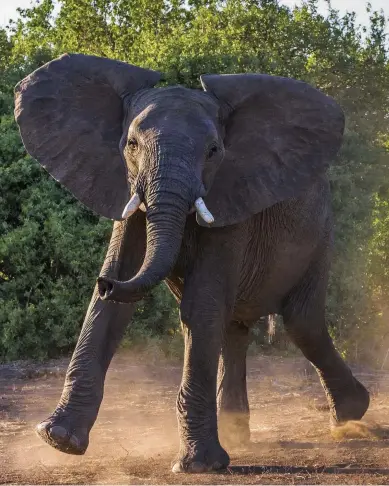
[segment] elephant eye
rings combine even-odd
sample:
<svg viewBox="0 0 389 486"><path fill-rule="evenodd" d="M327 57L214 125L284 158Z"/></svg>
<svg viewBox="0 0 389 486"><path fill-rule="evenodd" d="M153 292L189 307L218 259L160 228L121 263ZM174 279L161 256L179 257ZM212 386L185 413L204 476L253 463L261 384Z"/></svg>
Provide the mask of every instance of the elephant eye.
<svg viewBox="0 0 389 486"><path fill-rule="evenodd" d="M127 140L127 146L128 146L130 150L136 150L138 146L137 141L135 139L131 138Z"/></svg>
<svg viewBox="0 0 389 486"><path fill-rule="evenodd" d="M214 156L218 151L218 147L216 145L212 145L209 150L208 154L208 158L210 158Z"/></svg>

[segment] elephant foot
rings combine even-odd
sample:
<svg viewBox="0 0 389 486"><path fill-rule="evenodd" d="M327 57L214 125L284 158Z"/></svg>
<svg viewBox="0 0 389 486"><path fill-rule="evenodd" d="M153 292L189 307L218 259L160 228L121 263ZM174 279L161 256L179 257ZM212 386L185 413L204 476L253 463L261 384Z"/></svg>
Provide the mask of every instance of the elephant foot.
<svg viewBox="0 0 389 486"><path fill-rule="evenodd" d="M332 413L331 422L331 426L336 426L349 421L355 421L359 420L363 417L369 406L370 400L369 393L363 385L353 377L353 384L351 388L346 389L335 398L334 403L330 408Z"/></svg>
<svg viewBox="0 0 389 486"><path fill-rule="evenodd" d="M230 461L229 456L226 451L222 448L217 440L213 439L203 443L189 444L184 453L180 453L179 457L175 462L172 468L173 473L191 473L196 474L222 470L228 467Z"/></svg>
<svg viewBox="0 0 389 486"><path fill-rule="evenodd" d="M250 442L249 414L241 413L228 413L224 412L220 414L218 423L220 442L227 448L237 448L247 446Z"/></svg>
<svg viewBox="0 0 389 486"><path fill-rule="evenodd" d="M66 415L62 412L56 412L36 426L36 434L47 443L56 449L67 454L80 455L84 455L89 443L89 429L75 424L70 415Z"/></svg>

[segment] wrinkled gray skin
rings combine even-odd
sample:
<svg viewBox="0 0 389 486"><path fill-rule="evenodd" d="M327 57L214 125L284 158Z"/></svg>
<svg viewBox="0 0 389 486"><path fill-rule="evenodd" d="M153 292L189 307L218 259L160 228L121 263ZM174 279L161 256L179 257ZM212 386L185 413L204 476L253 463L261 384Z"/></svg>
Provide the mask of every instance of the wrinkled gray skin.
<svg viewBox="0 0 389 486"><path fill-rule="evenodd" d="M16 115L27 150L83 202L100 214L116 219L133 192L137 192L147 208L146 214L139 210L125 221L116 221L107 255L66 377L64 389L55 412L36 428L40 437L55 448L71 454L83 454L88 446L90 431L96 419L103 396L104 381L108 366L134 311L134 302L163 279L178 300L185 343L185 360L177 404L180 451L173 468L176 472L202 472L227 467L230 458L221 444L230 446L250 440L246 377L246 357L249 327L260 317L274 312L283 315L285 327L290 337L317 370L329 402L333 423L361 419L369 404L369 396L336 351L325 326L324 311L332 236L329 186L324 171L340 147L343 130L343 115L334 101L301 82L261 75L203 76L204 92L177 87L153 88L159 77L157 73L103 59L77 55L65 56L32 74L16 88ZM191 210L197 197L202 196L216 220L210 228Z"/></svg>

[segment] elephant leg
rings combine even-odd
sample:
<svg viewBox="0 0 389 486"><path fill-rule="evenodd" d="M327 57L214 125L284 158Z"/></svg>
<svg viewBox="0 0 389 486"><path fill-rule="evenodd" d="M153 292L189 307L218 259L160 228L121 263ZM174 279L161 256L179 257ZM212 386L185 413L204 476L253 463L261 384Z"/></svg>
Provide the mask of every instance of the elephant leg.
<svg viewBox="0 0 389 486"><path fill-rule="evenodd" d="M325 301L327 280L326 275L327 265L323 262L317 261L310 269L297 287L289 296L285 303L283 311L284 324L288 334L297 347L301 350L305 357L313 364L317 371L326 394L331 413L331 422L335 425L344 421L361 419L369 405L369 393L365 388L354 376L336 349L327 329L325 318Z"/></svg>
<svg viewBox="0 0 389 486"><path fill-rule="evenodd" d="M180 442L180 450L179 455L173 467L173 472L187 472L198 473L225 468L229 463L229 456L221 446L218 438L217 419L216 389L219 357L225 329L225 323L231 321L238 282L238 271L239 251L234 246L234 242L239 239L239 234L229 237L227 230L224 239L222 230L207 230L201 236L199 246L202 250L199 252L192 271L185 281L180 309L185 341L185 354L182 380L177 400L177 412Z"/></svg>
<svg viewBox="0 0 389 486"><path fill-rule="evenodd" d="M248 443L250 439L250 435L249 420L250 418L246 379L246 358L249 341L249 327L245 323L233 321L227 327L225 331L221 349L221 354L219 362L217 396L217 401L219 413L219 435L222 444L228 447L236 447Z"/></svg>
<svg viewBox="0 0 389 486"><path fill-rule="evenodd" d="M71 454L84 454L89 444L89 433L96 419L103 396L105 376L112 358L134 311L134 304L118 304L101 300L96 286L88 309L76 347L67 371L62 395L54 412L36 427L37 434L45 441L58 450ZM115 222L111 239L101 274L114 278L126 278L136 273L142 262L145 242L144 215L137 212L131 219L121 222Z"/></svg>

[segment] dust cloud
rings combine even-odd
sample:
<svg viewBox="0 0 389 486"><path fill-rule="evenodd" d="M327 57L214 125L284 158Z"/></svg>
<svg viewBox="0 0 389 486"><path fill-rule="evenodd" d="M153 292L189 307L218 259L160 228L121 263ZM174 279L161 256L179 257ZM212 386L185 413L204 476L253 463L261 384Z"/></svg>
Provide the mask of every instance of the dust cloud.
<svg viewBox="0 0 389 486"><path fill-rule="evenodd" d="M170 471L171 463L179 448L175 410L175 402L181 375L181 364L168 362L160 357L152 361L146 356L123 352L114 359L108 374L104 399L98 419L90 435L90 446L84 456L71 456L56 451L35 436L34 426L52 412L60 395L67 362L44 368L29 369L15 377L5 377L0 367L0 483L61 484L181 484L248 483L319 482L382 482L382 476L350 476L329 477L321 473L298 476L283 474L218 475L192 476L173 475ZM389 422L389 376L383 373L361 372L359 378L372 392L372 403L363 423L359 421L330 432L328 407L319 381L311 366L302 358L250 357L248 365L248 383L251 412L251 445L229 450L232 465L250 467L288 468L355 467L387 467L389 442L387 432L382 432Z"/></svg>
<svg viewBox="0 0 389 486"><path fill-rule="evenodd" d="M17 379L10 385L0 381L0 392L7 404L2 415L0 411L0 438L0 459L8 473L13 472L22 477L29 478L39 475L43 477L54 477L63 482L69 474L76 477L81 472L96 482L113 481L113 476L117 476L127 458L141 462L164 456L167 469L178 449L178 438L175 411L175 401L180 379L179 368L166 362L155 365L148 364L144 356L126 355L119 355L113 362L107 377L104 398L97 421L91 432L89 448L84 456L72 456L57 451L41 441L35 434L34 426L49 415L54 409L60 396L67 364L63 363L60 372L56 372L54 378L51 369L46 373L38 368L32 371L28 369L22 375L28 375L28 379Z"/></svg>
<svg viewBox="0 0 389 486"><path fill-rule="evenodd" d="M349 421L343 424L339 425L335 427L331 427L331 434L334 439L338 441L346 439L367 439L372 440L389 439L389 429L377 423L372 422L368 423L362 421Z"/></svg>

